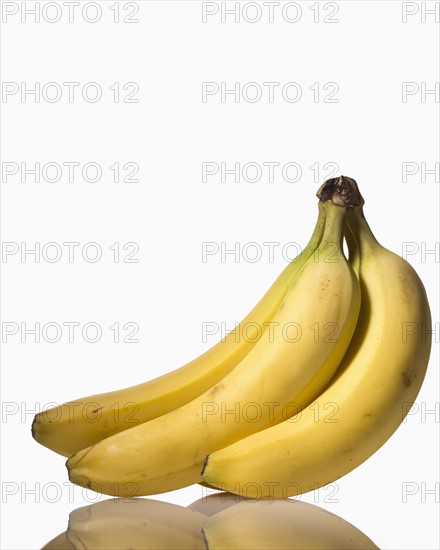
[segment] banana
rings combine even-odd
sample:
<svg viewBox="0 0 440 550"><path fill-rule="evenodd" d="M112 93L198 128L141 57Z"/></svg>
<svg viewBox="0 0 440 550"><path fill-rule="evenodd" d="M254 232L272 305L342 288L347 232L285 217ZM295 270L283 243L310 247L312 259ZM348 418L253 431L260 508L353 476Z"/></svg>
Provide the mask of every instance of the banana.
<svg viewBox="0 0 440 550"><path fill-rule="evenodd" d="M339 479L364 462L388 440L401 423L420 390L428 365L431 342L431 322L429 305L424 287L414 269L400 257L380 245L373 235L364 217L362 207L355 207L347 223L358 245L362 304L358 325L351 345L331 383L312 405L291 419L215 452L206 459L202 477L206 483L249 497L282 498L307 492ZM351 187L349 177L339 185ZM337 188L333 200L342 200Z"/></svg>
<svg viewBox="0 0 440 550"><path fill-rule="evenodd" d="M203 527L207 550L250 550L260 550L296 549L313 550L377 550L378 548L370 539L354 526L341 518L317 506L300 501L288 500L276 500L244 501L229 507L207 519Z"/></svg>
<svg viewBox="0 0 440 550"><path fill-rule="evenodd" d="M149 495L173 490L201 481L201 471L204 459L207 454L283 420L307 405L320 394L333 375L351 340L357 321L360 304L360 290L357 278L343 253L342 241L347 209L327 201L325 205L326 221L323 238L316 252L305 265L290 288L272 321L271 329L264 332L260 339L238 365L215 386L188 404L165 415L110 437L78 452L67 461L70 481L100 492L117 496Z"/></svg>
<svg viewBox="0 0 440 550"><path fill-rule="evenodd" d="M183 549L192 550L205 549L202 529L206 516L197 512L184 507L160 501L141 499L112 499L74 510L70 515L66 536L73 548L93 550L120 550L124 549L141 550L149 548L156 549Z"/></svg>
<svg viewBox="0 0 440 550"><path fill-rule="evenodd" d="M236 329L199 357L180 368L148 382L120 390L91 396L72 401L37 414L32 425L32 435L41 444L64 456L70 456L74 453L114 434L161 416L191 401L216 384L243 359L260 337L259 326L263 333L282 302L289 288L306 262L314 252L322 238L325 216L324 210L320 205L318 219L309 243L297 258L291 261L253 310L247 315ZM246 327L246 338L236 338L243 333L243 327Z"/></svg>

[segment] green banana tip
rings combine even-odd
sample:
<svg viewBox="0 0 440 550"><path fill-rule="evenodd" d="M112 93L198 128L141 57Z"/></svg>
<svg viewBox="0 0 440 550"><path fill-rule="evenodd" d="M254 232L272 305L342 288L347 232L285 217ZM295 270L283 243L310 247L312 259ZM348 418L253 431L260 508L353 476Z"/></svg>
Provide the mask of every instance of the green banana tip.
<svg viewBox="0 0 440 550"><path fill-rule="evenodd" d="M316 194L319 199L323 202L330 201L334 204L348 208L355 208L364 205L364 200L360 192L356 181L352 178L342 175L338 177L329 179L324 182L318 190Z"/></svg>

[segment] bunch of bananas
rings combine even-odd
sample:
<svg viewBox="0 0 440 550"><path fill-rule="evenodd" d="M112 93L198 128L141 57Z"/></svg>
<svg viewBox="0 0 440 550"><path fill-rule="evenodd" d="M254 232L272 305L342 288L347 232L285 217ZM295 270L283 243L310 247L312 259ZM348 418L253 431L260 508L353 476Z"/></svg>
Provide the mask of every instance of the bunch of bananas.
<svg viewBox="0 0 440 550"><path fill-rule="evenodd" d="M370 457L396 430L418 394L426 371L430 350L430 310L422 282L409 264L378 243L365 220L361 195L354 180L343 176L326 181L317 193L319 199L318 220L308 245L285 269L258 304L234 331L204 354L176 371L138 386L76 400L36 415L32 429L35 440L69 458L67 465L71 482L114 496L152 495L200 482L251 498L284 498L316 489L345 475ZM344 238L348 247L348 260L344 252ZM247 338L237 338L245 329Z"/></svg>
<svg viewBox="0 0 440 550"><path fill-rule="evenodd" d="M377 550L377 546L356 527L339 517L317 506L294 500L261 501L237 500L236 495L221 493L220 498L214 495L203 498L186 507L148 499L112 499L74 510L70 513L67 531L59 535L47 544L42 550L57 550L80 549L97 550L144 549L228 550L251 549L270 550L300 548L306 550L362 550Z"/></svg>

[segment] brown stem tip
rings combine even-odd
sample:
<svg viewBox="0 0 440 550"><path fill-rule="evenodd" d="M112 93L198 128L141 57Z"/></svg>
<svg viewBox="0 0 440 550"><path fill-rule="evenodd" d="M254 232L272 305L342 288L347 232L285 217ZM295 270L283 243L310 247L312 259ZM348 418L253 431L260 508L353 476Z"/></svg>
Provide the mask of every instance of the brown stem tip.
<svg viewBox="0 0 440 550"><path fill-rule="evenodd" d="M330 200L335 204L348 208L352 208L360 206L364 204L364 200L354 179L341 175L340 177L328 179L324 183L319 189L317 193L318 198L323 202Z"/></svg>

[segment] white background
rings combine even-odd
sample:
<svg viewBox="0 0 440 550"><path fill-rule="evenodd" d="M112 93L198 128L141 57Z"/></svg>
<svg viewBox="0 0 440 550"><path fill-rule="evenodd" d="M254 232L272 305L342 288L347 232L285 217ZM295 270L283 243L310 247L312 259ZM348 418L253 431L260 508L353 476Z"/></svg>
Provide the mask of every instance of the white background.
<svg viewBox="0 0 440 550"><path fill-rule="evenodd" d="M287 263L281 252L286 243L306 244L316 219L316 189L330 173L323 165L336 162L340 173L356 178L366 201L366 215L380 242L408 258L426 285L437 330L427 377L417 402L418 409L378 453L337 483L337 492L325 489L302 496L351 522L384 549L438 549L438 350L439 176L422 173L422 162L431 170L438 159L438 95L421 93L438 83L438 26L433 15L422 16L423 5L429 9L436 3L320 1L318 15L311 2L301 2L297 23L285 21L296 16L293 7L283 18L281 1L270 24L266 7L259 22L246 22L256 14L251 5L237 23L231 15L222 24L220 11L203 22L201 1L137 1L139 23L114 23L114 2L99 2L103 14L95 24L84 20L78 7L71 24L64 6L60 22L36 21L30 14L23 23L20 11L2 23L2 81L32 88L37 83L79 82L72 104L67 97L67 87L59 102L35 101L35 96L2 95L2 163L99 163L104 173L98 183L85 182L80 174L70 183L65 173L59 182L36 181L32 175L20 182L20 173L3 179L2 241L19 245L16 255L3 256L2 322L28 325L66 322L97 323L103 328L100 342L87 343L78 331L70 344L65 330L57 343L12 334L3 345L2 390L2 548L39 548L67 527L69 511L92 502L95 496L69 484L63 458L36 443L29 432L35 408L134 384L177 368L214 344L218 336L202 340L202 323L223 323L230 329L249 311ZM202 162L227 163L298 163L302 176L286 182L279 167L272 183L264 172L260 182L221 180L219 174L202 181ZM202 82L260 84L264 95L258 102L217 94L202 101ZM65 247L58 263L19 254L23 247L49 243L80 242L71 264ZM139 165L138 182L114 182L110 164L133 162ZM138 343L114 343L113 323L132 323L139 325ZM186 506L203 495L201 486L192 486L157 498ZM115 102L111 84L138 83L137 103ZM137 263L115 262L110 245L138 244ZM202 245L206 241L231 249L238 242L239 257L212 255L202 262ZM96 104L84 100L80 92L84 84L98 82L104 95ZM82 258L82 247L91 241L100 244L103 258L95 264ZM290 81L301 85L302 98L294 103L282 99L281 88ZM330 82L338 84L337 103L325 103L323 86ZM246 244L255 241L263 252L259 261L252 262L253 252ZM280 82L271 103L264 82ZM402 164L411 162L417 174L402 178ZM271 262L264 242L280 243ZM413 84L414 94L401 99L405 81ZM322 93L317 103L309 87L317 82ZM120 1L121 20L132 8ZM322 22L337 7L333 23ZM317 178L309 167L317 163L321 166ZM416 12L402 21L404 10ZM406 486L415 494L402 497Z"/></svg>

